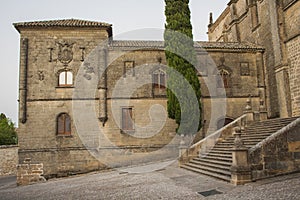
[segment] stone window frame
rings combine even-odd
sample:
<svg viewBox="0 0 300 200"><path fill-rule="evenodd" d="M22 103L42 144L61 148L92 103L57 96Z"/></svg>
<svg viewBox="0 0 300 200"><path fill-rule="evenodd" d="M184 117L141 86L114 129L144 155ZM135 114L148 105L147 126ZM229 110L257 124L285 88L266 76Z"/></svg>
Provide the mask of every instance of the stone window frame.
<svg viewBox="0 0 300 200"><path fill-rule="evenodd" d="M124 106L120 108L120 132L123 134L130 134L135 133L134 112L134 107L132 106ZM129 112L130 118L128 119L127 117L129 116L124 116L124 110L128 110ZM128 114L127 112L126 114Z"/></svg>
<svg viewBox="0 0 300 200"><path fill-rule="evenodd" d="M167 80L167 73L163 70L159 68L157 69L156 69L151 72L152 84L152 93L154 97L164 97L166 96ZM158 91L159 94L156 94L155 90L159 90ZM157 75L157 80L156 80L155 76L156 77ZM163 80L162 78L163 76Z"/></svg>
<svg viewBox="0 0 300 200"><path fill-rule="evenodd" d="M243 76L250 76L251 75L249 62L240 62L240 75ZM247 67L247 69L243 69L243 67ZM243 66L245 64L248 66Z"/></svg>
<svg viewBox="0 0 300 200"><path fill-rule="evenodd" d="M72 70L70 69L62 69L57 72L57 87L62 88L70 88L74 87L74 74ZM64 82L65 83L61 83L61 74L64 73L65 73ZM71 83L68 83L68 73L71 73Z"/></svg>
<svg viewBox="0 0 300 200"><path fill-rule="evenodd" d="M132 70L132 72L131 76L134 77L135 77L135 61L129 60L125 61L124 60L123 71L123 78L127 78L125 77L129 76L128 71L131 70Z"/></svg>
<svg viewBox="0 0 300 200"><path fill-rule="evenodd" d="M56 118L56 135L59 136L72 136L72 122L71 118L69 114L65 112L61 112L63 113L58 114Z"/></svg>
<svg viewBox="0 0 300 200"><path fill-rule="evenodd" d="M152 73L152 77L153 83L152 81L153 85L153 88L164 89L166 88L166 84L167 76L166 72L160 69L157 70ZM155 81L155 76L157 76L157 81ZM162 78L163 76L163 80Z"/></svg>
<svg viewBox="0 0 300 200"><path fill-rule="evenodd" d="M231 88L231 78L232 72L230 68L223 65L221 67L220 65L215 73L216 77L216 87L219 88Z"/></svg>

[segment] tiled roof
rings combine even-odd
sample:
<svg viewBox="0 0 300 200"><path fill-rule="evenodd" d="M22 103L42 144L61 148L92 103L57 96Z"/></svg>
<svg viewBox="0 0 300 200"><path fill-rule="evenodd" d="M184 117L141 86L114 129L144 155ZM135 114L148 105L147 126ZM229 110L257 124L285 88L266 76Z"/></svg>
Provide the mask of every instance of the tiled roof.
<svg viewBox="0 0 300 200"><path fill-rule="evenodd" d="M137 40L113 40L110 44L110 46L114 48L114 47L119 48L137 48L135 47L142 48L156 48L154 49L164 48L164 42L162 41L155 41Z"/></svg>
<svg viewBox="0 0 300 200"><path fill-rule="evenodd" d="M24 22L15 23L13 24L17 30L22 27L104 27L109 28L113 25L107 23L92 21L83 20L75 19L63 19L61 20L54 20L42 21Z"/></svg>
<svg viewBox="0 0 300 200"><path fill-rule="evenodd" d="M241 42L206 42L200 41L202 42L197 42L201 48L210 49L226 49L247 50L264 50L264 48L262 46L251 43L245 42L239 43Z"/></svg>
<svg viewBox="0 0 300 200"><path fill-rule="evenodd" d="M197 41L195 44L195 48L212 49L222 49L227 50L225 49L232 50L258 50L263 51L264 49L263 47L255 44L249 43L228 42L213 42ZM111 41L110 46L112 48L131 48L135 49L139 48L148 49L163 49L164 47L164 42L162 41L153 41L133 40L115 40Z"/></svg>

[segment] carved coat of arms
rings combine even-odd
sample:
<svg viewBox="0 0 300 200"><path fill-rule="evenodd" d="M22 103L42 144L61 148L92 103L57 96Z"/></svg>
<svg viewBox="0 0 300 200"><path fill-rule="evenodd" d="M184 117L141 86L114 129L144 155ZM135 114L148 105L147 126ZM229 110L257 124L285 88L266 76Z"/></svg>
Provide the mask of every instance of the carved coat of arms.
<svg viewBox="0 0 300 200"><path fill-rule="evenodd" d="M73 52L72 50L74 43L62 42L57 42L58 46L59 46L58 59L59 61L65 65L69 64L73 59Z"/></svg>

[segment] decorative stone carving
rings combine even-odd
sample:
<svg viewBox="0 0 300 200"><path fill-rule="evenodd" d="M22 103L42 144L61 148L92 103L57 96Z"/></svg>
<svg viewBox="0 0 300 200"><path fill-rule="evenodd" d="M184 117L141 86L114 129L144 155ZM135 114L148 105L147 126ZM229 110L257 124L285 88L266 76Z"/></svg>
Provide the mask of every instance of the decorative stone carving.
<svg viewBox="0 0 300 200"><path fill-rule="evenodd" d="M39 81L43 81L45 77L44 74L44 72L42 71L38 71L38 75L39 79L38 77Z"/></svg>
<svg viewBox="0 0 300 200"><path fill-rule="evenodd" d="M73 60L73 50L72 50L74 43L70 43L65 41L61 42L57 42L58 46L59 46L58 59L60 62L66 66L67 65Z"/></svg>
<svg viewBox="0 0 300 200"><path fill-rule="evenodd" d="M49 62L52 62L53 60L53 49L55 48L50 47L49 49L48 47L49 53Z"/></svg>
<svg viewBox="0 0 300 200"><path fill-rule="evenodd" d="M79 60L83 62L85 58L85 47L80 47L81 53L81 60Z"/></svg>
<svg viewBox="0 0 300 200"><path fill-rule="evenodd" d="M94 67L90 66L90 63L85 63L84 66L85 74L83 75L85 79L89 80L93 79L92 78L91 74L95 74L95 72Z"/></svg>
<svg viewBox="0 0 300 200"><path fill-rule="evenodd" d="M239 149L241 148L245 148L244 144L241 137L241 128L239 127L235 127L234 130L233 136L235 136L234 145L234 147Z"/></svg>
<svg viewBox="0 0 300 200"><path fill-rule="evenodd" d="M134 61L126 61L124 62L124 66L123 77L125 78L127 76L135 76L134 63Z"/></svg>

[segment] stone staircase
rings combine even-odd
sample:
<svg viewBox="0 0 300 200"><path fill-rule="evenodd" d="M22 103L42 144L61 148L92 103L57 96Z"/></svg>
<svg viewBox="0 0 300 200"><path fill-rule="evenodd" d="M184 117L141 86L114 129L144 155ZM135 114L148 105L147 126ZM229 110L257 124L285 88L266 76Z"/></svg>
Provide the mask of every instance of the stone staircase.
<svg viewBox="0 0 300 200"><path fill-rule="evenodd" d="M230 182L231 178L231 174L230 169L232 162L232 153L231 149L233 148L235 138L232 135L221 142L217 143L206 156L199 156L193 159L189 162L180 167L199 173L217 178L226 181ZM282 118L278 119L272 119L258 122L254 122L251 124L243 131L241 136L245 146L249 148L255 145L274 133L287 125L293 121L298 118Z"/></svg>

